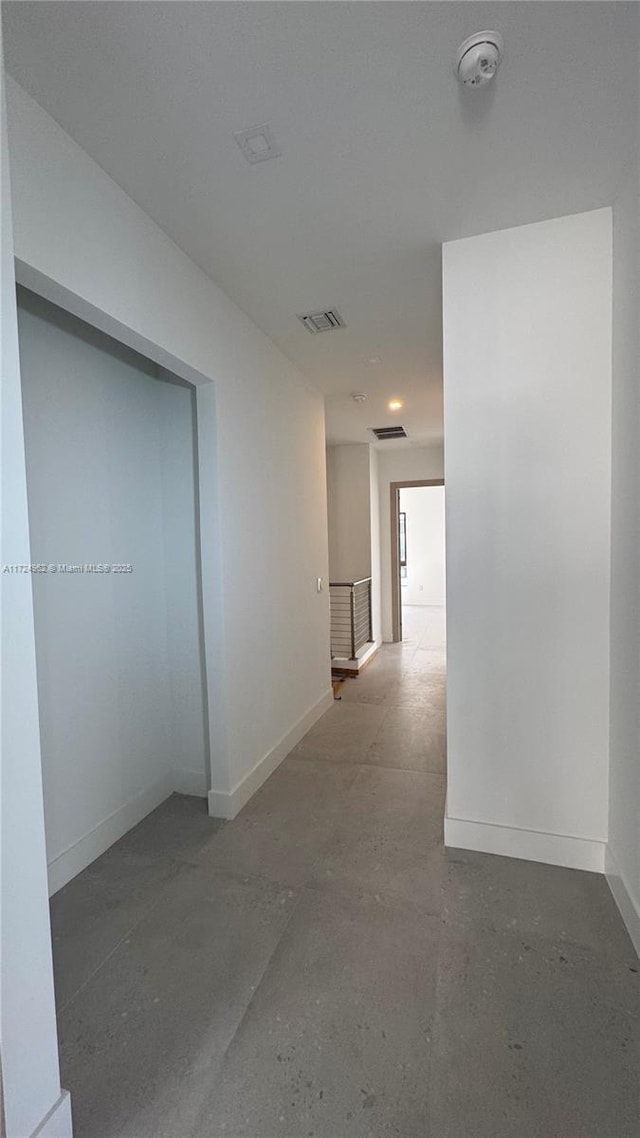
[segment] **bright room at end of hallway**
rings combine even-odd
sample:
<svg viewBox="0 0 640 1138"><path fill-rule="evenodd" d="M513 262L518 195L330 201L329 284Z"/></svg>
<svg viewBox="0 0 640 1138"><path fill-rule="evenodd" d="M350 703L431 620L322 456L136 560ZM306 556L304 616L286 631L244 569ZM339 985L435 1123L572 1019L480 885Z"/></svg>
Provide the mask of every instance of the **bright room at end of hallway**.
<svg viewBox="0 0 640 1138"><path fill-rule="evenodd" d="M445 606L445 494L444 485L424 484L399 485L394 491L394 502L397 506L398 553L397 560L399 639L420 642L421 646L436 649L444 649L446 637Z"/></svg>

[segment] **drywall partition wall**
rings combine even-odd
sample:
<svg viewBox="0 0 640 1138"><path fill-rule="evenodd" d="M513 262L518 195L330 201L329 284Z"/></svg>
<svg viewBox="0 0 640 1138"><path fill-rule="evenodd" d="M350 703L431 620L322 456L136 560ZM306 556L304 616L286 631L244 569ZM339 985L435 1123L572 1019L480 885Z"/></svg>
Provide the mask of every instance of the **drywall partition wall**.
<svg viewBox="0 0 640 1138"><path fill-rule="evenodd" d="M328 578L325 441L323 403L288 360L109 177L14 81L7 81L16 249L20 279L180 376L216 389L196 396L211 430L198 429L203 557L203 592L212 772L211 811L231 817L331 700L327 591L316 593L316 577ZM203 470L216 476L212 484L203 484ZM268 669L254 662L269 660Z"/></svg>
<svg viewBox="0 0 640 1138"><path fill-rule="evenodd" d="M30 1138L48 1116L59 1138L71 1138L70 1100L60 1087L47 886L31 575L4 573L0 577L2 614L1 627L1 703L0 862L1 868L0 1043L3 1091L3 1133L8 1138ZM12 237L10 194L3 79L0 73L2 156L0 168L2 244L0 329L2 424L1 474L2 500L1 563L28 566L31 562L28 523Z"/></svg>
<svg viewBox="0 0 640 1138"><path fill-rule="evenodd" d="M332 582L352 582L371 576L372 639L378 645L381 640L380 550L378 469L377 452L368 444L341 444L327 446L327 503L329 546L329 575Z"/></svg>
<svg viewBox="0 0 640 1138"><path fill-rule="evenodd" d="M203 629L199 519L199 486L197 452L197 422L195 390L180 383L169 373L161 369L153 394L159 417L160 437L160 465L162 515L164 590L167 638L167 660L170 697L170 753L168 765L170 790L181 793L205 796L209 788L209 738Z"/></svg>
<svg viewBox="0 0 640 1138"><path fill-rule="evenodd" d="M444 477L444 460L442 443L423 447L403 445L393 449L379 449L378 454L378 471L380 519L381 597L381 611L382 639L388 643L393 639L393 628L391 584L391 528L390 489L391 483L438 479Z"/></svg>
<svg viewBox="0 0 640 1138"><path fill-rule="evenodd" d="M446 843L602 871L608 808L610 506L611 470L611 210L604 209L445 244L443 249L448 643L448 790Z"/></svg>
<svg viewBox="0 0 640 1138"><path fill-rule="evenodd" d="M612 503L610 811L607 875L638 952L640 953L640 524L640 162L636 152L613 207L613 422Z"/></svg>
<svg viewBox="0 0 640 1138"><path fill-rule="evenodd" d="M381 641L381 567L380 534L379 472L378 453L372 446L370 452L370 510L371 550L371 568L372 584L371 588L372 636L373 642L379 645Z"/></svg>
<svg viewBox="0 0 640 1138"><path fill-rule="evenodd" d="M407 572L402 581L401 601L403 605L424 605L445 606L445 549L444 490L443 486L406 488L400 491L400 510L406 513L407 555Z"/></svg>
<svg viewBox="0 0 640 1138"><path fill-rule="evenodd" d="M51 891L60 887L176 788L206 794L204 711L197 587L194 474L194 401L191 387L159 380L154 364L26 290L20 290L18 312L32 559L39 564L71 567L71 571L37 573L33 582L47 844ZM84 565L114 566L113 572L76 572Z"/></svg>
<svg viewBox="0 0 640 1138"><path fill-rule="evenodd" d="M371 494L370 447L366 444L330 445L327 449L327 503L329 546L329 569L331 581L355 582L371 575L371 514L370 510Z"/></svg>

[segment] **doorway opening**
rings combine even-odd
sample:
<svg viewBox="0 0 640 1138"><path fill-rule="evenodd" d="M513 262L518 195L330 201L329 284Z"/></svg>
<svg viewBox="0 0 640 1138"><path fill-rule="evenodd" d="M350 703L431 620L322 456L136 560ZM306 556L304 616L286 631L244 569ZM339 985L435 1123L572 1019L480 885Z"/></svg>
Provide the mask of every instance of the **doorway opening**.
<svg viewBox="0 0 640 1138"><path fill-rule="evenodd" d="M445 550L444 483L442 479L391 483L391 526L392 636L393 642L426 637L434 639L434 647L445 647Z"/></svg>
<svg viewBox="0 0 640 1138"><path fill-rule="evenodd" d="M50 892L54 893L175 791L205 798L209 787L209 736L203 627L196 399L194 386L31 291L18 288L18 310L31 546L45 820Z"/></svg>

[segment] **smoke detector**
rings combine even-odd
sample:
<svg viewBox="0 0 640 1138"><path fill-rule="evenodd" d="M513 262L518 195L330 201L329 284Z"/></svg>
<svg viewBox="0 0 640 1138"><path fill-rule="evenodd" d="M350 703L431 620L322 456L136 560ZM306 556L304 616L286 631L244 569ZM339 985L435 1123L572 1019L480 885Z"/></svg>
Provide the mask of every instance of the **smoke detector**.
<svg viewBox="0 0 640 1138"><path fill-rule="evenodd" d="M484 85L492 80L498 71L504 52L504 43L502 37L499 33L491 31L484 31L468 37L460 46L456 54L454 69L458 82L467 87L478 87Z"/></svg>
<svg viewBox="0 0 640 1138"><path fill-rule="evenodd" d="M365 401L367 397L366 393L359 392L355 392L351 394L352 400L356 403L361 403Z"/></svg>

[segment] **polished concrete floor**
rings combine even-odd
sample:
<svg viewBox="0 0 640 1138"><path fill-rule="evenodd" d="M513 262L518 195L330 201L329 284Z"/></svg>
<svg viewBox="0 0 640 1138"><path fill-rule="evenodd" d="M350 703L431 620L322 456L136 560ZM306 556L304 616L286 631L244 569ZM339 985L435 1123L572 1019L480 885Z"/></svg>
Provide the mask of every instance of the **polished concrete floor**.
<svg viewBox="0 0 640 1138"><path fill-rule="evenodd" d="M211 821L200 800L174 796L54 897L52 913L63 1083L72 1091L76 1138L498 1138L637 1138L640 1131L640 979L638 963L602 876L442 848L445 754L443 621L440 610L407 611L404 644L386 647L364 675L343 685L342 695L232 824Z"/></svg>

